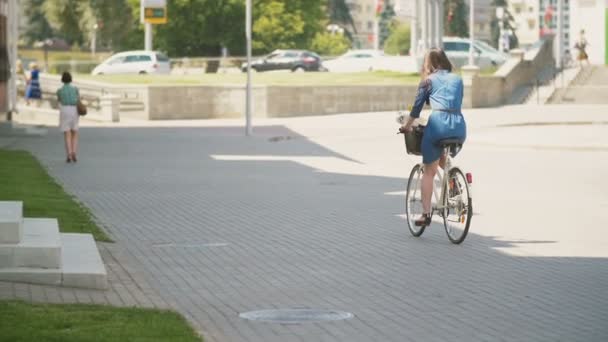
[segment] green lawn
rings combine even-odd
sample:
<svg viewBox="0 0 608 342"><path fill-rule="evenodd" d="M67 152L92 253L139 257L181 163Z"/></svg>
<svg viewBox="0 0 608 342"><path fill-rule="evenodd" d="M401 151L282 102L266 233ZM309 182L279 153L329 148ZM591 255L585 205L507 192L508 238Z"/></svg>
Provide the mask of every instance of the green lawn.
<svg viewBox="0 0 608 342"><path fill-rule="evenodd" d="M330 85L358 85L415 84L419 82L420 78L418 74L412 74L393 72L379 72L353 73L333 73L321 72L299 73L284 72L254 73L252 78L253 84L274 85L313 85L317 86ZM246 73L218 73L216 74L188 75L107 75L95 76L83 74L75 75L75 79L85 79L111 83L144 84L188 84L211 85L243 85L246 81Z"/></svg>
<svg viewBox="0 0 608 342"><path fill-rule="evenodd" d="M61 232L91 233L97 241L110 241L106 234L95 224L89 211L69 195L65 193L61 186L54 181L40 164L30 153L23 151L13 151L0 149L0 201L22 201L24 205L24 217L49 217L58 219Z"/></svg>
<svg viewBox="0 0 608 342"><path fill-rule="evenodd" d="M134 308L116 308L108 306L94 305L80 305L32 304L14 301L0 302L0 340L13 342L48 341L66 342L97 341L164 341L178 342L185 341L203 341L181 316L175 312Z"/></svg>

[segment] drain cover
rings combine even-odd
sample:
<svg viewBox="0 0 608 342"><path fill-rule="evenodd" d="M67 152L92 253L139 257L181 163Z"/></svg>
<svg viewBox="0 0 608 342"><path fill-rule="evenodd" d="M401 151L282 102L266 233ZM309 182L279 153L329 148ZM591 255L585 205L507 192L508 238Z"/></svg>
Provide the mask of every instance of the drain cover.
<svg viewBox="0 0 608 342"><path fill-rule="evenodd" d="M330 310L300 309L277 309L273 310L263 310L246 312L239 315L239 317L250 320L286 324L315 323L313 322L332 321L348 319L353 317L352 313L340 311Z"/></svg>
<svg viewBox="0 0 608 342"><path fill-rule="evenodd" d="M161 248L196 248L217 247L224 247L229 245L226 243L155 243L157 244L152 244L152 247Z"/></svg>

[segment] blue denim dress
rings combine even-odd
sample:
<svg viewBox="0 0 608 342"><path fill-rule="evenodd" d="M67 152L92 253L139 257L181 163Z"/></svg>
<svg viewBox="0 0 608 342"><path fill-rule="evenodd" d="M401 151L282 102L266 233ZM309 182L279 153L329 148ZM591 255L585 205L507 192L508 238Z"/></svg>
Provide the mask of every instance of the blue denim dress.
<svg viewBox="0 0 608 342"><path fill-rule="evenodd" d="M438 70L432 74L426 79L419 84L417 95L412 109L410 113L411 117L418 118L425 103L430 104L432 111L423 135L421 150L424 164L430 164L437 160L441 157L442 150L438 143L441 140L449 138L460 139L463 143L466 138L466 123L462 114L461 110L463 95L463 83L461 77L446 70Z"/></svg>

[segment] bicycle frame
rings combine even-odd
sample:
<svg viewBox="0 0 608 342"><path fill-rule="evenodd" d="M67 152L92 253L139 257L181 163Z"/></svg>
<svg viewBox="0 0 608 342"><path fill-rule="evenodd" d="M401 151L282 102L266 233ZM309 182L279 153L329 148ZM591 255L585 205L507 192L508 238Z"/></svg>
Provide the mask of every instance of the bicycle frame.
<svg viewBox="0 0 608 342"><path fill-rule="evenodd" d="M436 201L435 205L430 208L432 212L436 211L440 211L444 209L446 205L444 205L448 180L446 176L452 168L452 163L451 158L449 152L450 152L449 147L445 147L443 152L446 157L444 168L440 171L438 170L436 176L438 179L438 183L441 187L441 191L440 196L438 192L437 186L433 186L433 195ZM420 163L421 168L424 169L424 164ZM437 168L441 169L441 167Z"/></svg>

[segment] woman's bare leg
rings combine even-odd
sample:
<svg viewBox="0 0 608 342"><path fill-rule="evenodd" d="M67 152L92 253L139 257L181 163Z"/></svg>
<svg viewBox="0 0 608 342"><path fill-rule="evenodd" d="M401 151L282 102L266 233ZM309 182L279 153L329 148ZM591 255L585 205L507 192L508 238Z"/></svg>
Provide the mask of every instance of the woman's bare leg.
<svg viewBox="0 0 608 342"><path fill-rule="evenodd" d="M434 178L436 174L439 163L439 159L433 163L424 165L424 173L422 178L421 191L423 208L423 212L430 215L431 209L431 202L433 190L434 182Z"/></svg>
<svg viewBox="0 0 608 342"><path fill-rule="evenodd" d="M71 130L72 139L71 142L71 149L74 159L78 151L78 144L79 134L77 130Z"/></svg>
<svg viewBox="0 0 608 342"><path fill-rule="evenodd" d="M69 131L65 131L64 133L64 137L65 147L67 158L71 158L72 152L72 139L71 132Z"/></svg>

